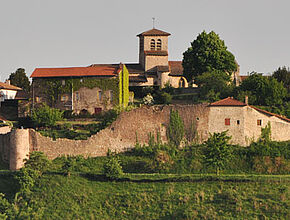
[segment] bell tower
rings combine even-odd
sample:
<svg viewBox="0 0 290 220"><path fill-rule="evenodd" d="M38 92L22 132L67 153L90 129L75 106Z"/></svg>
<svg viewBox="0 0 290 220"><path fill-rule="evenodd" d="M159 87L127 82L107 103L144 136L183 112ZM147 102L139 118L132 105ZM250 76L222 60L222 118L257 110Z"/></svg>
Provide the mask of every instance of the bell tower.
<svg viewBox="0 0 290 220"><path fill-rule="evenodd" d="M168 66L168 38L171 34L154 28L152 29L144 32L138 35L139 39L139 63L145 71L149 72L153 72L154 71L156 66Z"/></svg>

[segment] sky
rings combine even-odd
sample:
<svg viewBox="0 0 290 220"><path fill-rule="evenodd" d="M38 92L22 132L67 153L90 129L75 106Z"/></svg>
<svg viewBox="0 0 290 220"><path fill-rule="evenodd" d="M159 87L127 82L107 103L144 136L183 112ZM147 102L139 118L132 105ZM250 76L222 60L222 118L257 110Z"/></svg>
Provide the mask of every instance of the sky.
<svg viewBox="0 0 290 220"><path fill-rule="evenodd" d="M234 55L240 66L241 76L253 71L264 73L271 73L281 66L290 67L290 19L289 12L290 0L173 0L104 0L10 0L0 0L0 80L3 81L9 77L10 73L15 72L17 68L24 68L28 76L38 67L62 67L85 66L95 63L103 63L138 62L138 39L135 35L152 28L152 17L155 17L155 28L171 33L169 40L169 60L182 60L183 53L203 30L216 32Z"/></svg>

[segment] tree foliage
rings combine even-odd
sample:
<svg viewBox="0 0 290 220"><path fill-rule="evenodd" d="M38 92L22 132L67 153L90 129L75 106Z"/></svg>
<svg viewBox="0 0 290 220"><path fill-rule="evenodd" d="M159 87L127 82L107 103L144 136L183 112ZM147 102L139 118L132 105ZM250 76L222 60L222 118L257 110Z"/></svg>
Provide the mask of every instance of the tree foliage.
<svg viewBox="0 0 290 220"><path fill-rule="evenodd" d="M170 118L168 130L168 138L170 142L176 146L179 146L184 136L184 124L177 110L171 110L170 113Z"/></svg>
<svg viewBox="0 0 290 220"><path fill-rule="evenodd" d="M22 88L24 91L29 92L30 90L30 83L28 77L26 76L25 69L21 68L18 68L16 71L16 72L10 74L9 79L11 84L18 87Z"/></svg>
<svg viewBox="0 0 290 220"><path fill-rule="evenodd" d="M216 171L217 176L218 175L220 170L222 170L230 159L232 155L232 149L230 145L228 144L231 137L227 135L227 131L224 131L220 133L209 134L211 135L205 143L207 147L205 153L205 163L210 166L214 167Z"/></svg>
<svg viewBox="0 0 290 220"><path fill-rule="evenodd" d="M251 97L252 104L250 101L250 104L261 105L273 106L274 105L281 105L287 94L287 90L284 88L282 83L278 82L275 78L262 76L261 74L253 73L247 78L243 81L240 87L240 91L242 91L245 93L251 93L252 99Z"/></svg>
<svg viewBox="0 0 290 220"><path fill-rule="evenodd" d="M205 72L210 72L214 70L219 70L227 73L230 75L237 70L237 66L234 55L228 51L224 41L220 39L218 35L212 30L209 34L204 31L198 35L197 39L191 42L191 46L183 54L183 59L182 63L184 70L184 75L188 81L190 81Z"/></svg>
<svg viewBox="0 0 290 220"><path fill-rule="evenodd" d="M215 70L211 72L206 72L196 77L195 83L201 88L200 93L201 100L204 99L207 101L212 102L216 101L227 96L228 96L231 91L232 87L230 81L230 76L224 72L217 70Z"/></svg>
<svg viewBox="0 0 290 220"><path fill-rule="evenodd" d="M272 76L279 82L282 82L284 86L284 87L288 89L289 92L290 90L290 71L288 67L288 69L284 66L285 67L280 67L275 71L274 72Z"/></svg>
<svg viewBox="0 0 290 220"><path fill-rule="evenodd" d="M59 110L60 109L51 108L45 104L43 106L33 109L31 117L32 121L36 124L35 125L39 127L44 126L53 126L57 123L56 122L63 119L63 111Z"/></svg>

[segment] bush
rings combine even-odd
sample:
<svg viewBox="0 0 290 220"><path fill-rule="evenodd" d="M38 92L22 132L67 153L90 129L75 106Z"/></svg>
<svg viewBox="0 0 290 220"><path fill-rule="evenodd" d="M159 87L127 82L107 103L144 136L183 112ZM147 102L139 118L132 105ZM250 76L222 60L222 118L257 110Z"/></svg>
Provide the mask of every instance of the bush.
<svg viewBox="0 0 290 220"><path fill-rule="evenodd" d="M184 125L182 120L177 110L176 111L172 110L170 112L170 120L168 130L168 138L170 142L176 146L179 146L184 136Z"/></svg>
<svg viewBox="0 0 290 220"><path fill-rule="evenodd" d="M58 109L51 108L45 104L44 105L38 108L35 108L32 112L31 118L34 123L37 127L45 126L46 127L51 127L56 125L56 122L63 119L63 111L62 111Z"/></svg>
<svg viewBox="0 0 290 220"><path fill-rule="evenodd" d="M104 165L103 170L103 174L108 178L112 180L115 180L120 178L123 174L123 172L122 167L118 158L116 157L110 157L106 163Z"/></svg>
<svg viewBox="0 0 290 220"><path fill-rule="evenodd" d="M42 173L48 170L51 164L51 162L43 152L35 151L34 151L29 155L29 159L25 159L25 168L31 169L36 171L39 172L40 175L42 175Z"/></svg>

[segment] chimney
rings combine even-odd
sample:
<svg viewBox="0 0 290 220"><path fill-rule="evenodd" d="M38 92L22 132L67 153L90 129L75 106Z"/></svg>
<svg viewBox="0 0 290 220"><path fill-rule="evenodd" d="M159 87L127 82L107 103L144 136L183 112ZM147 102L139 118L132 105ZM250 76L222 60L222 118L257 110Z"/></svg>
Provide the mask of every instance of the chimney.
<svg viewBox="0 0 290 220"><path fill-rule="evenodd" d="M245 96L245 104L248 105L248 96Z"/></svg>
<svg viewBox="0 0 290 220"><path fill-rule="evenodd" d="M6 82L5 83L10 85L10 80L8 79L4 81Z"/></svg>

